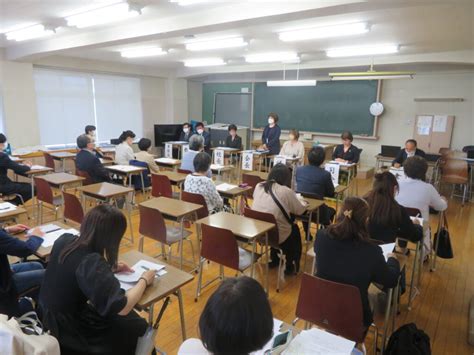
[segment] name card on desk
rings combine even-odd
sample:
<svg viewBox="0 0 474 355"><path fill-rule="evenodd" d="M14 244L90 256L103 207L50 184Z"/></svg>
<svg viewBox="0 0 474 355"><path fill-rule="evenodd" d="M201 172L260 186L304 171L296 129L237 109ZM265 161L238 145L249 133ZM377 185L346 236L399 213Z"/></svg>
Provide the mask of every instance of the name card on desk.
<svg viewBox="0 0 474 355"><path fill-rule="evenodd" d="M182 158L185 154L186 153L189 151L189 144L183 144L182 147L182 156L181 154Z"/></svg>
<svg viewBox="0 0 474 355"><path fill-rule="evenodd" d="M224 165L224 150L220 149L215 149L214 152L214 164L219 165Z"/></svg>
<svg viewBox="0 0 474 355"><path fill-rule="evenodd" d="M242 154L242 170L251 171L253 170L253 151L249 150L247 151L243 151Z"/></svg>
<svg viewBox="0 0 474 355"><path fill-rule="evenodd" d="M340 169L340 165L336 163L329 163L325 164L325 170L329 172L330 172L332 180L334 186L336 186L338 185Z"/></svg>
<svg viewBox="0 0 474 355"><path fill-rule="evenodd" d="M170 143L165 143L165 147L164 156L167 158L173 158L172 153L172 149L173 145Z"/></svg>

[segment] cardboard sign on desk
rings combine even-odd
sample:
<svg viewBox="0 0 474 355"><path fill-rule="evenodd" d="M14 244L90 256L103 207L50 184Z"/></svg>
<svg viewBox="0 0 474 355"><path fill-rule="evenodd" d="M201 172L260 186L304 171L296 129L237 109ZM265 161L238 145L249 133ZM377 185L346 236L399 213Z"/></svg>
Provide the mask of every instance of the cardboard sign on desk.
<svg viewBox="0 0 474 355"><path fill-rule="evenodd" d="M338 186L340 169L340 165L337 163L328 163L326 164L325 165L325 170L329 172L330 172L333 184L335 187Z"/></svg>
<svg viewBox="0 0 474 355"><path fill-rule="evenodd" d="M170 143L165 143L165 147L164 154L165 158L173 158L172 154L173 148L172 150L173 145Z"/></svg>
<svg viewBox="0 0 474 355"><path fill-rule="evenodd" d="M242 170L251 171L253 170L253 151L251 150L247 150L242 152Z"/></svg>
<svg viewBox="0 0 474 355"><path fill-rule="evenodd" d="M214 152L214 164L217 165L224 165L224 150L220 149L216 149Z"/></svg>
<svg viewBox="0 0 474 355"><path fill-rule="evenodd" d="M187 153L189 150L189 144L183 144L182 147L182 156L186 155L184 154Z"/></svg>

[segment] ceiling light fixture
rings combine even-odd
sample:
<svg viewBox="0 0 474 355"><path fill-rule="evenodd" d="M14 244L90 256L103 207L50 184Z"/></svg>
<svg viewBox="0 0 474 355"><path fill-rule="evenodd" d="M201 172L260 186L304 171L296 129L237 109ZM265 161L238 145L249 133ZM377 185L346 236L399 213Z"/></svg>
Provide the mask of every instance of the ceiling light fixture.
<svg viewBox="0 0 474 355"><path fill-rule="evenodd" d="M328 74L331 80L335 81L354 80L373 80L396 79L413 79L416 73L415 72L401 71L375 71L372 63L368 71L364 72L350 72L330 73Z"/></svg>
<svg viewBox="0 0 474 355"><path fill-rule="evenodd" d="M165 52L162 48L158 47L142 47L140 48L134 48L128 49L121 51L121 56L125 58L136 58L143 57L156 56L168 54L166 50Z"/></svg>
<svg viewBox="0 0 474 355"><path fill-rule="evenodd" d="M207 0L170 0L171 3L176 3L181 6L185 6L192 5L196 4L201 3L207 2Z"/></svg>
<svg viewBox="0 0 474 355"><path fill-rule="evenodd" d="M364 56L369 55L374 55L389 54L398 53L400 46L393 44L387 44L389 45L366 46L356 46L335 48L327 50L326 53L327 56L332 58L339 57Z"/></svg>
<svg viewBox="0 0 474 355"><path fill-rule="evenodd" d="M268 53L264 53L245 55L245 59L247 63L253 63L274 62L294 62L299 61L300 58L296 52L270 52Z"/></svg>
<svg viewBox="0 0 474 355"><path fill-rule="evenodd" d="M55 32L54 28L49 28L41 24L31 26L12 31L5 33L7 40L11 40L20 41L42 37L54 34Z"/></svg>
<svg viewBox="0 0 474 355"><path fill-rule="evenodd" d="M199 59L192 59L184 61L184 65L187 67L198 67L213 66L217 66L224 65L227 63L221 58L201 58Z"/></svg>
<svg viewBox="0 0 474 355"><path fill-rule="evenodd" d="M293 41L300 41L314 39L327 38L343 36L348 36L361 34L366 33L370 30L368 23L364 22L360 22L356 23L344 24L337 25L325 26L308 28L300 29L296 30L286 31L279 33L279 39L286 42Z"/></svg>
<svg viewBox="0 0 474 355"><path fill-rule="evenodd" d="M272 81L267 81L267 86L270 87L284 87L303 86L316 86L317 82L316 80L274 80Z"/></svg>
<svg viewBox="0 0 474 355"><path fill-rule="evenodd" d="M127 2L120 2L111 5L76 14L66 17L67 25L70 26L74 26L78 28L82 28L119 21L140 15L142 7L138 7Z"/></svg>
<svg viewBox="0 0 474 355"><path fill-rule="evenodd" d="M196 41L190 42L185 44L186 49L192 51L200 51L218 49L223 49L227 48L240 47L248 45L248 43L241 37L230 37L228 38L223 38L211 40L203 41Z"/></svg>

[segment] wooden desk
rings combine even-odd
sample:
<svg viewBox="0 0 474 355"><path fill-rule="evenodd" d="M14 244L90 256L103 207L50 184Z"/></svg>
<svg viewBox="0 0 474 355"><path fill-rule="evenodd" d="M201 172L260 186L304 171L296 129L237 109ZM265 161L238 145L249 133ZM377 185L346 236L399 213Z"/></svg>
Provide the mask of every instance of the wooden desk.
<svg viewBox="0 0 474 355"><path fill-rule="evenodd" d="M233 170L235 166L231 165L223 165L211 164L210 169L213 172L211 173L217 174L217 178L219 181L222 175L220 174L222 173L229 172ZM230 174L229 176L229 182L230 180Z"/></svg>
<svg viewBox="0 0 474 355"><path fill-rule="evenodd" d="M32 205L34 206L36 202L36 200L34 190L34 178L35 176L44 175L52 171L54 171L54 169L46 167L42 167L41 169L34 169L36 170L31 169L23 175L29 178L30 178L31 183L32 201Z"/></svg>
<svg viewBox="0 0 474 355"><path fill-rule="evenodd" d="M99 158L99 159L102 164L103 165L105 166L110 165L114 165L115 163L114 161L109 159Z"/></svg>
<svg viewBox="0 0 474 355"><path fill-rule="evenodd" d="M226 191L223 191L217 190L219 194L221 197L231 199L233 204L232 209L233 208L235 213L240 214L239 204L238 203L239 201L239 197L242 198L242 196L246 194L247 192L252 190L252 186L240 187L236 187ZM223 182L218 182L215 186L219 186Z"/></svg>
<svg viewBox="0 0 474 355"><path fill-rule="evenodd" d="M0 222L2 222L8 220L14 220L16 224L17 217L23 214L27 213L26 209L22 207L17 206L15 209L6 211L0 211ZM7 202L9 201L4 201Z"/></svg>
<svg viewBox="0 0 474 355"><path fill-rule="evenodd" d="M64 172L65 170L65 161L69 159L73 159L76 157L76 153L65 151L55 152L55 151L49 153L52 158L61 162L62 171Z"/></svg>
<svg viewBox="0 0 474 355"><path fill-rule="evenodd" d="M187 174L179 173L174 171L164 170L162 171L158 171L160 172L156 175L162 175L167 176L171 183L172 184L178 186L180 186L185 180L187 176Z"/></svg>
<svg viewBox="0 0 474 355"><path fill-rule="evenodd" d="M157 158L159 159L155 159L156 164L163 167L170 168L175 171L177 171L179 165L180 167L181 163L181 160L168 158Z"/></svg>
<svg viewBox="0 0 474 355"><path fill-rule="evenodd" d="M78 176L62 172L63 173L54 173L45 175L40 177L42 179L48 182L52 187L57 188L63 190L65 185L78 184L82 184L82 181L86 179L83 177Z"/></svg>
<svg viewBox="0 0 474 355"><path fill-rule="evenodd" d="M320 143L319 146L320 146L324 149L325 153L325 160L331 160L334 149L336 146L336 144L330 143ZM312 141L305 140L301 140L304 146L305 152L305 159L304 163L305 165L309 164L307 159L309 151L312 149L315 144L315 142L311 140ZM252 140L251 145L253 149L256 149L262 145L262 141L260 140ZM280 146L283 146L285 140L280 140Z"/></svg>
<svg viewBox="0 0 474 355"><path fill-rule="evenodd" d="M193 276L161 261L158 262L165 265L166 274L154 280L153 284L146 289L142 297L136 306L140 310L144 310L148 312L149 316L149 324L153 326L153 308L154 304L171 295L175 295L178 299L180 315L182 336L184 341L186 336L184 312L181 288L193 280ZM131 251L119 256L119 259L131 266L143 259L155 263L158 261L151 257L136 251Z"/></svg>
<svg viewBox="0 0 474 355"><path fill-rule="evenodd" d="M266 181L268 178L269 173L268 172L254 171L244 171L243 174L255 176L259 177L261 180Z"/></svg>
<svg viewBox="0 0 474 355"><path fill-rule="evenodd" d="M195 222L199 225L204 224L211 226L230 230L238 238L252 245L252 256L251 277L254 277L254 270L256 247L258 237L265 234L265 253L268 257L268 231L275 227L275 224L266 222L249 218L244 216L223 212L216 213ZM268 263L266 263L266 291L268 292L269 288L268 271Z"/></svg>
<svg viewBox="0 0 474 355"><path fill-rule="evenodd" d="M104 167L110 172L121 176L125 178L124 181L124 186L128 182L129 189L132 187L132 175L136 175L140 176L141 180L142 188L142 192L145 193L145 187L143 175L142 173L147 169L143 167L124 165L109 165Z"/></svg>
<svg viewBox="0 0 474 355"><path fill-rule="evenodd" d="M10 160L15 162L17 163L21 163L25 161L26 160L15 156L9 156Z"/></svg>
<svg viewBox="0 0 474 355"><path fill-rule="evenodd" d="M82 202L85 212L87 211L87 207L86 200L87 197L103 202L110 203L113 198L115 200L115 204L117 207L117 203L116 199L120 197L124 197L126 202L128 215L128 226L130 229L131 237L131 241L133 244L133 227L131 217L131 208L133 197L134 190L131 188L118 185L110 183L105 182L103 183L97 183L79 187L76 189L82 193Z"/></svg>

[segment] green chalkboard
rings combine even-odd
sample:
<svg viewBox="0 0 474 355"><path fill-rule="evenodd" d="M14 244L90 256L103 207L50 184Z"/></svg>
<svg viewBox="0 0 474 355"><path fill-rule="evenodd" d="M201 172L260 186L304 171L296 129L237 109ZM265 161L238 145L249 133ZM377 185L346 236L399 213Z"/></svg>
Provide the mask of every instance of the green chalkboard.
<svg viewBox="0 0 474 355"><path fill-rule="evenodd" d="M325 133L340 133L345 130L350 130L353 134L373 136L374 118L369 111L370 105L376 101L377 91L377 81L319 81L315 87L267 87L265 83L255 83L254 90L254 128L262 128L267 124L268 112L276 112L279 117L279 126L283 129L290 129L295 128L301 131L305 131Z"/></svg>
<svg viewBox="0 0 474 355"><path fill-rule="evenodd" d="M252 92L252 83L203 83L203 91L202 120L210 123L214 123L214 116L213 118L214 110L214 97L216 93L229 93Z"/></svg>

